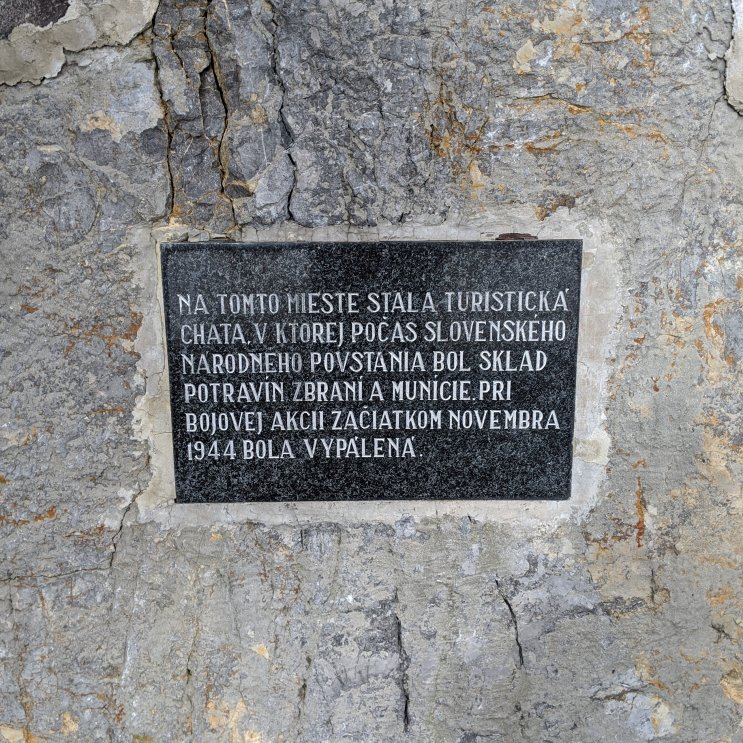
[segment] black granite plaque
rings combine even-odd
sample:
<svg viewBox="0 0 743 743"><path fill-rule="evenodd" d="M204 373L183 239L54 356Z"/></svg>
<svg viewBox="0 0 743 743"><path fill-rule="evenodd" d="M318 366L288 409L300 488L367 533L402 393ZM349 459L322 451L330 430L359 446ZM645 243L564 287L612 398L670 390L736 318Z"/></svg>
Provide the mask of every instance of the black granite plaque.
<svg viewBox="0 0 743 743"><path fill-rule="evenodd" d="M177 502L428 499L566 499L570 494L582 242L578 240L535 241L258 244L207 243L162 245L162 260Z"/></svg>

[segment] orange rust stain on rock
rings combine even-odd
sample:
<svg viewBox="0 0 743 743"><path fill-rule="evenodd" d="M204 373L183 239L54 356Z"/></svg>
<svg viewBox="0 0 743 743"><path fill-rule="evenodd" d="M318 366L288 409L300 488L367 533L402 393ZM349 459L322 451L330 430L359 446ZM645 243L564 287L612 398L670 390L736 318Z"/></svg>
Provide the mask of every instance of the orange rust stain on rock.
<svg viewBox="0 0 743 743"><path fill-rule="evenodd" d="M706 362L708 378L713 383L717 382L727 370L735 365L736 360L733 354L725 352L725 332L719 320L720 312L730 301L720 298L705 305L702 312L703 329L706 337L713 349L707 350L701 340L697 339L694 344L701 358Z"/></svg>
<svg viewBox="0 0 743 743"><path fill-rule="evenodd" d="M698 559L703 562L727 569L732 570L739 570L739 565L733 560L724 556L716 555L701 555Z"/></svg>
<svg viewBox="0 0 743 743"><path fill-rule="evenodd" d="M733 668L722 677L720 684L724 694L732 701L739 705L743 705L743 674L740 668Z"/></svg>
<svg viewBox="0 0 743 743"><path fill-rule="evenodd" d="M65 735L71 735L75 733L79 730L79 724L75 718L68 712L64 712L62 716L61 732Z"/></svg>
<svg viewBox="0 0 743 743"><path fill-rule="evenodd" d="M659 141L668 144L668 139L660 130L656 129L652 129L647 132L644 136L653 141Z"/></svg>
<svg viewBox="0 0 743 743"><path fill-rule="evenodd" d="M531 142L526 142L524 145L524 149L532 155L539 156L553 153L557 151L557 144L554 144L546 146Z"/></svg>
<svg viewBox="0 0 743 743"><path fill-rule="evenodd" d="M726 585L719 592L707 592L707 601L712 606L717 606L726 602L733 597L733 592L730 585Z"/></svg>
<svg viewBox="0 0 743 743"><path fill-rule="evenodd" d="M251 648L254 652L262 657L267 660L270 660L270 655L268 649L265 644L261 643L252 646Z"/></svg>
<svg viewBox="0 0 743 743"><path fill-rule="evenodd" d="M539 28L545 32L554 34L560 36L565 36L573 34L580 26L584 24L584 19L576 13L562 11L558 11L553 20L546 19L540 23L537 24Z"/></svg>
<svg viewBox="0 0 743 743"><path fill-rule="evenodd" d="M530 98L518 98L514 99L515 103L520 105L525 108L535 105L540 106L550 104L562 105L567 109L569 113L575 115L591 113L592 109L589 107L576 104L550 94L547 94Z"/></svg>
<svg viewBox="0 0 743 743"><path fill-rule="evenodd" d="M37 312L39 308L36 306L29 304L24 303L20 305L21 309L27 314L31 314Z"/></svg>
<svg viewBox="0 0 743 743"><path fill-rule="evenodd" d="M89 415L124 414L126 411L124 407L120 405L114 405L116 406L98 408L90 412Z"/></svg>
<svg viewBox="0 0 743 743"><path fill-rule="evenodd" d="M645 532L645 522L646 506L644 496L644 489L640 478L638 474L637 479L637 487L635 493L635 504L637 515L637 521L635 525L636 533L636 542L638 547L642 547L642 542Z"/></svg>
<svg viewBox="0 0 743 743"><path fill-rule="evenodd" d="M38 276L33 276L29 283L21 284L18 286L13 296L24 296L39 299L43 299L47 297L49 293L49 287L45 285L45 279ZM59 272L52 267L48 267L43 273L52 274Z"/></svg>
<svg viewBox="0 0 743 743"><path fill-rule="evenodd" d="M669 141L665 134L658 129L643 130L638 124L621 122L607 119L602 117L597 117L597 124L600 130L604 131L607 127L611 127L627 135L630 139L634 139L638 137L665 144L668 144Z"/></svg>
<svg viewBox="0 0 743 743"><path fill-rule="evenodd" d="M539 205L535 207L535 213L539 221L543 221L550 215L555 212L558 208L563 207L570 209L574 208L576 203L576 196L567 195L563 194L556 197L548 203L543 205Z"/></svg>
<svg viewBox="0 0 743 743"><path fill-rule="evenodd" d="M647 467L647 461L645 458L641 458L631 464L632 469L637 469L640 467Z"/></svg>
<svg viewBox="0 0 743 743"><path fill-rule="evenodd" d="M171 211L170 220L171 224L175 223L184 216L185 211L182 204L174 204Z"/></svg>
<svg viewBox="0 0 743 743"><path fill-rule="evenodd" d="M516 146L511 142L485 144L484 139L489 119L483 111L467 106L458 101L454 92L442 83L437 98L421 118L430 122L427 126L426 132L432 149L440 158L449 160L452 167L452 173L469 196L476 196L479 190L487 185L485 177L481 171L479 157L483 151L496 152L502 149L512 149Z"/></svg>
<svg viewBox="0 0 743 743"><path fill-rule="evenodd" d="M131 321L128 327L121 335L122 338L128 341L134 341L141 327L143 319L142 313L136 312L131 312L130 315Z"/></svg>
<svg viewBox="0 0 743 743"><path fill-rule="evenodd" d="M650 19L650 11L648 6L642 6L639 12L637 24L633 25L623 37L624 38L640 47L643 53L643 63L636 60L631 60L630 64L634 67L645 67L651 69L655 66L654 60L652 58L651 45L652 37L650 33L646 31L640 31L641 27Z"/></svg>
<svg viewBox="0 0 743 743"><path fill-rule="evenodd" d="M486 184L478 162L478 156L485 150L496 151L502 148L514 148L513 143L495 144L484 145L483 139L489 119L484 116L478 125L472 122L473 115L479 116L483 113L457 102L454 93L442 84L437 98L424 118L431 122L426 131L432 149L441 159L447 159L451 162L453 174L467 194L474 197Z"/></svg>
<svg viewBox="0 0 743 743"><path fill-rule="evenodd" d="M81 329L79 324L65 324L64 333L70 338L64 352L64 357L68 357L79 341L88 342L95 338L103 340L109 353L117 345L124 341L133 342L136 338L142 324L143 316L140 312L130 312L130 324L122 332L117 332L109 325L103 322L95 323L87 329Z"/></svg>
<svg viewBox="0 0 743 743"><path fill-rule="evenodd" d="M664 310L661 312L660 321L662 330L667 343L681 349L687 345L683 337L690 334L693 330L694 326L694 322L692 318L686 318L676 311L669 313Z"/></svg>
<svg viewBox="0 0 743 743"><path fill-rule="evenodd" d="M105 525L99 525L91 530L78 532L69 532L64 535L65 538L74 538L82 542L100 539L103 534L109 530Z"/></svg>
<svg viewBox="0 0 743 743"><path fill-rule="evenodd" d="M7 525L15 527L28 525L34 523L39 523L48 520L54 520L57 516L57 512L56 507L52 506L44 512L35 516L30 519L15 519L7 515L0 514L0 525Z"/></svg>
<svg viewBox="0 0 743 743"><path fill-rule="evenodd" d="M468 170L470 177L473 190L483 188L486 184L476 160L474 158L468 166Z"/></svg>
<svg viewBox="0 0 743 743"><path fill-rule="evenodd" d="M543 139L539 141L529 141L524 144L524 149L531 154L537 156L554 153L558 151L558 147L562 135L562 131L556 131L549 134L545 135Z"/></svg>
<svg viewBox="0 0 743 743"><path fill-rule="evenodd" d="M667 690L668 686L657 678L657 672L655 668L646 658L641 657L635 662L635 667L640 678L645 682L660 690Z"/></svg>
<svg viewBox="0 0 743 743"><path fill-rule="evenodd" d="M0 485L5 485L9 483L9 481L5 475L1 474L0 475Z"/></svg>
<svg viewBox="0 0 743 743"><path fill-rule="evenodd" d="M705 305L703 312L703 318L705 334L709 339L713 341L722 337L724 334L720 326L714 322L714 317L719 307L725 304L725 299L719 299Z"/></svg>
<svg viewBox="0 0 743 743"><path fill-rule="evenodd" d="M55 506L51 506L49 509L41 514L39 514L32 519L33 522L37 523L42 521L55 519L57 515L57 511Z"/></svg>

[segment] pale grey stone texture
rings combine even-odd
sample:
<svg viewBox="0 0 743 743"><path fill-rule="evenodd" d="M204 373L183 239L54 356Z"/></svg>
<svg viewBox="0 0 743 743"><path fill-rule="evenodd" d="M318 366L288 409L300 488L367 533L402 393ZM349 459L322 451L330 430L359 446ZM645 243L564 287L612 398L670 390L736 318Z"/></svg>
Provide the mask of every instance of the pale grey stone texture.
<svg viewBox="0 0 743 743"><path fill-rule="evenodd" d="M15 84L28 81L39 83L42 79L55 77L67 61L67 53L106 45L127 44L148 26L157 5L157 0L118 0L114 3L103 0L43 0L38 3L27 0L12 0L0 12L0 84Z"/></svg>
<svg viewBox="0 0 743 743"><path fill-rule="evenodd" d="M100 5L101 26L63 46L53 23L24 73L15 62L4 79L16 85L0 87L0 296L0 741L249 742L327 741L481 743L500 741L740 741L742 708L740 391L743 128L731 91L733 8L725 1L447 3L162 0L156 8L140 2L127 20ZM436 503L374 512L349 504L313 514L242 518L216 506L197 511L156 504L169 476L153 442L168 437L158 390L165 388L157 299L156 239L262 236L318 237L335 225L338 235L452 236L459 230L494 236L487 223L550 237L573 223L577 238L594 227L602 242L587 259L617 266L602 302L592 297L584 344L597 324L610 324L613 350L598 359L584 349L600 410L585 411L601 432L580 459L605 468L594 492L572 511L519 511L465 505L456 516Z"/></svg>

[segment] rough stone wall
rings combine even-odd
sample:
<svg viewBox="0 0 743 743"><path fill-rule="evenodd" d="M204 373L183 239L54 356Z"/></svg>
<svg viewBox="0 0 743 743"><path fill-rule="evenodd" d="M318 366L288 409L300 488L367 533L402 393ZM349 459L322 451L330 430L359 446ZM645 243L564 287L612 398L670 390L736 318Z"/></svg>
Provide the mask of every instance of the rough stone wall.
<svg viewBox="0 0 743 743"><path fill-rule="evenodd" d="M0 536L0 742L68 741L263 743L326 741L480 743L500 741L741 741L743 706L740 385L743 193L742 39L730 40L742 17L726 0L550 0L546 2L285 0L73 0L0 11L0 163ZM173 507L168 410L157 271L157 241L225 236L242 240L404 237L488 237L510 231L587 240L573 499L561 504L467 503Z"/></svg>

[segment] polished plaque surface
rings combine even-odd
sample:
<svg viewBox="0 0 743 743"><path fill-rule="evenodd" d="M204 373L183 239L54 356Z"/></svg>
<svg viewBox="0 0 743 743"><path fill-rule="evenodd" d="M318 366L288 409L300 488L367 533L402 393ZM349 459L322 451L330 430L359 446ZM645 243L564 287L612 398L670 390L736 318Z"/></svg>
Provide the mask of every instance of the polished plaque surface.
<svg viewBox="0 0 743 743"><path fill-rule="evenodd" d="M289 244L186 243L162 245L162 266L177 498L178 502L437 499L566 499L570 493L582 243L578 240L520 241L484 242L295 243Z"/></svg>

